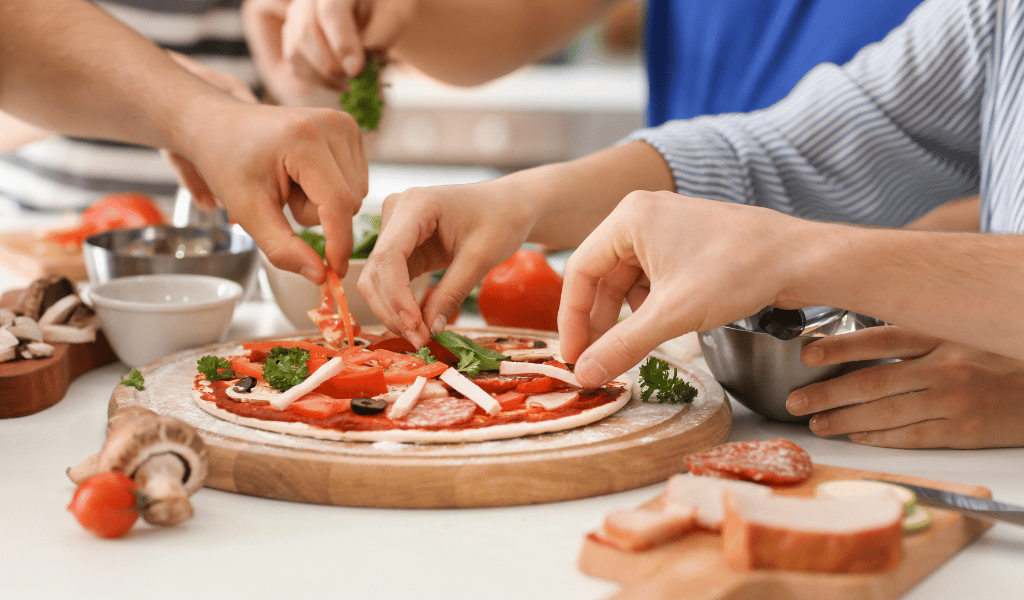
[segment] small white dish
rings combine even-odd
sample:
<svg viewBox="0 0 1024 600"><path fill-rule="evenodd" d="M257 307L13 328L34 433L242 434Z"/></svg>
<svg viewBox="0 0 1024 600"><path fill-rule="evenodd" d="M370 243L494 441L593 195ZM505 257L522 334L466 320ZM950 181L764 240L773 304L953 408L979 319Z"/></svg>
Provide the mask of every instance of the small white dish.
<svg viewBox="0 0 1024 600"><path fill-rule="evenodd" d="M271 264L261 251L260 256L274 300L288 321L298 330L303 330L315 328L307 313L310 309L319 307L321 301L319 288L308 280L296 273L280 269ZM366 259L350 259L346 276L341 280L350 312L361 326L378 325L382 323L357 289L358 279L366 263ZM430 283L431 273L425 273L411 282L411 288L418 302L421 302Z"/></svg>
<svg viewBox="0 0 1024 600"><path fill-rule="evenodd" d="M227 334L235 308L243 293L242 286L231 280L206 275L164 274L116 278L102 284L89 286L82 295L97 313L103 332L118 358L129 366L138 367L175 352L223 341Z"/></svg>

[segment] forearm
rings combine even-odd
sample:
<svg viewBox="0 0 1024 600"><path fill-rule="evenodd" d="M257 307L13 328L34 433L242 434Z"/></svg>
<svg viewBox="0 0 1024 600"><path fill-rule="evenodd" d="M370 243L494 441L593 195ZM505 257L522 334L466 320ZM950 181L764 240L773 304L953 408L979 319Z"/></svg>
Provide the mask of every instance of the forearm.
<svg viewBox="0 0 1024 600"><path fill-rule="evenodd" d="M179 126L183 108L204 97L211 101L222 95L181 69L160 49L89 3L78 0L34 0L30 2L2 2L0 9L0 107L17 116L52 130L76 136L103 138L179 150L179 141L173 133Z"/></svg>
<svg viewBox="0 0 1024 600"><path fill-rule="evenodd" d="M660 191L673 189L671 172L661 155L644 142L632 142L609 148L567 163L553 164L517 172L505 177L505 184L513 187L508 197L525 199L534 224L527 241L559 248L576 247L599 225L628 193L638 190Z"/></svg>
<svg viewBox="0 0 1024 600"><path fill-rule="evenodd" d="M396 55L431 76L455 85L475 85L508 73L524 65L548 56L561 48L586 25L596 20L612 3L607 0L421 0L418 10L393 48Z"/></svg>
<svg viewBox="0 0 1024 600"><path fill-rule="evenodd" d="M14 150L26 144L53 136L52 133L25 122L0 110L0 153L6 153Z"/></svg>
<svg viewBox="0 0 1024 600"><path fill-rule="evenodd" d="M780 298L780 303L800 306L815 305L837 306L938 337L966 344L1018 359L1024 359L1024 319L1016 317L1024 313L1024 236L1016 234L939 233L851 227L842 225L811 224L817 230L803 236L810 243L799 252L791 273L794 279Z"/></svg>

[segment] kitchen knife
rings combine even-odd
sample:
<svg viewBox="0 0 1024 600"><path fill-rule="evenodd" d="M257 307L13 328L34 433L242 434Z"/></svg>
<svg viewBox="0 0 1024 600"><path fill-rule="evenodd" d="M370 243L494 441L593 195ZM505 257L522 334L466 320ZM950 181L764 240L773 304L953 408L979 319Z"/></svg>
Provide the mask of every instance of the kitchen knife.
<svg viewBox="0 0 1024 600"><path fill-rule="evenodd" d="M993 500L926 487L908 484L896 481L871 480L903 486L914 492L918 503L929 506L955 511L976 518L998 520L1024 526L1024 507L995 501Z"/></svg>

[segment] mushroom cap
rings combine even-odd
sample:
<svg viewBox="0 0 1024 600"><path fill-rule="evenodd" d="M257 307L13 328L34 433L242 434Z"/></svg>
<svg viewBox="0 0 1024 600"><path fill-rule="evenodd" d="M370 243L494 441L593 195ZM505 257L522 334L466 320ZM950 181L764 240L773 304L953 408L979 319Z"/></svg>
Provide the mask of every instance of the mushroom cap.
<svg viewBox="0 0 1024 600"><path fill-rule="evenodd" d="M100 453L97 467L100 472L113 470L122 472L131 477L146 460L155 455L167 453L177 456L185 464L185 475L182 483L189 496L203 486L208 472L207 450L205 444L194 427L176 418L157 414L144 409L123 414L124 408L111 416L106 443Z"/></svg>

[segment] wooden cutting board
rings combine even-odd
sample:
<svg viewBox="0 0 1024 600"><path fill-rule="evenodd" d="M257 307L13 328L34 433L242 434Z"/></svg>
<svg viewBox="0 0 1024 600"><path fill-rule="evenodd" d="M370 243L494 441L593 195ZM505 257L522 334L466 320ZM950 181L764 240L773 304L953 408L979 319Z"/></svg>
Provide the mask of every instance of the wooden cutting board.
<svg viewBox="0 0 1024 600"><path fill-rule="evenodd" d="M54 344L54 355L48 358L0 362L0 418L9 418L30 415L52 406L63 399L71 382L80 375L90 370L118 360L100 330L95 342L79 344ZM14 307L23 291L13 290L0 295L0 307Z"/></svg>
<svg viewBox="0 0 1024 600"><path fill-rule="evenodd" d="M334 505L409 508L443 508L509 506L566 500L618 492L662 481L683 468L682 457L725 441L732 426L732 411L722 389L711 376L685 363L672 362L700 392L693 405L678 406L640 403L636 398L617 413L597 423L573 430L508 440L460 444L417 444L340 442L310 439L253 429L220 420L197 408L190 395L197 359L206 354L226 355L239 351L239 341L176 354L141 368L147 385L144 391L118 385L110 399L110 414L122 406L139 406L180 418L196 427L209 447L210 473L206 485L217 489L284 500ZM523 330L488 329L503 335L538 333ZM480 333L480 328L461 332Z"/></svg>
<svg viewBox="0 0 1024 600"><path fill-rule="evenodd" d="M689 600L821 600L895 600L992 526L991 522L966 517L954 512L928 507L932 514L932 524L922 531L904 536L904 555L894 571L878 574L835 575L785 571L734 571L723 560L720 535L703 532L694 533L675 543L640 553L622 552L586 537L579 558L579 568L589 574L623 583L622 591L614 596L614 600L666 600L685 597ZM873 478L937 488L990 499L990 491L983 487L816 464L810 480L798 486L775 489L780 494L811 496L815 487L827 480ZM657 506L663 501L660 495L644 506Z"/></svg>

